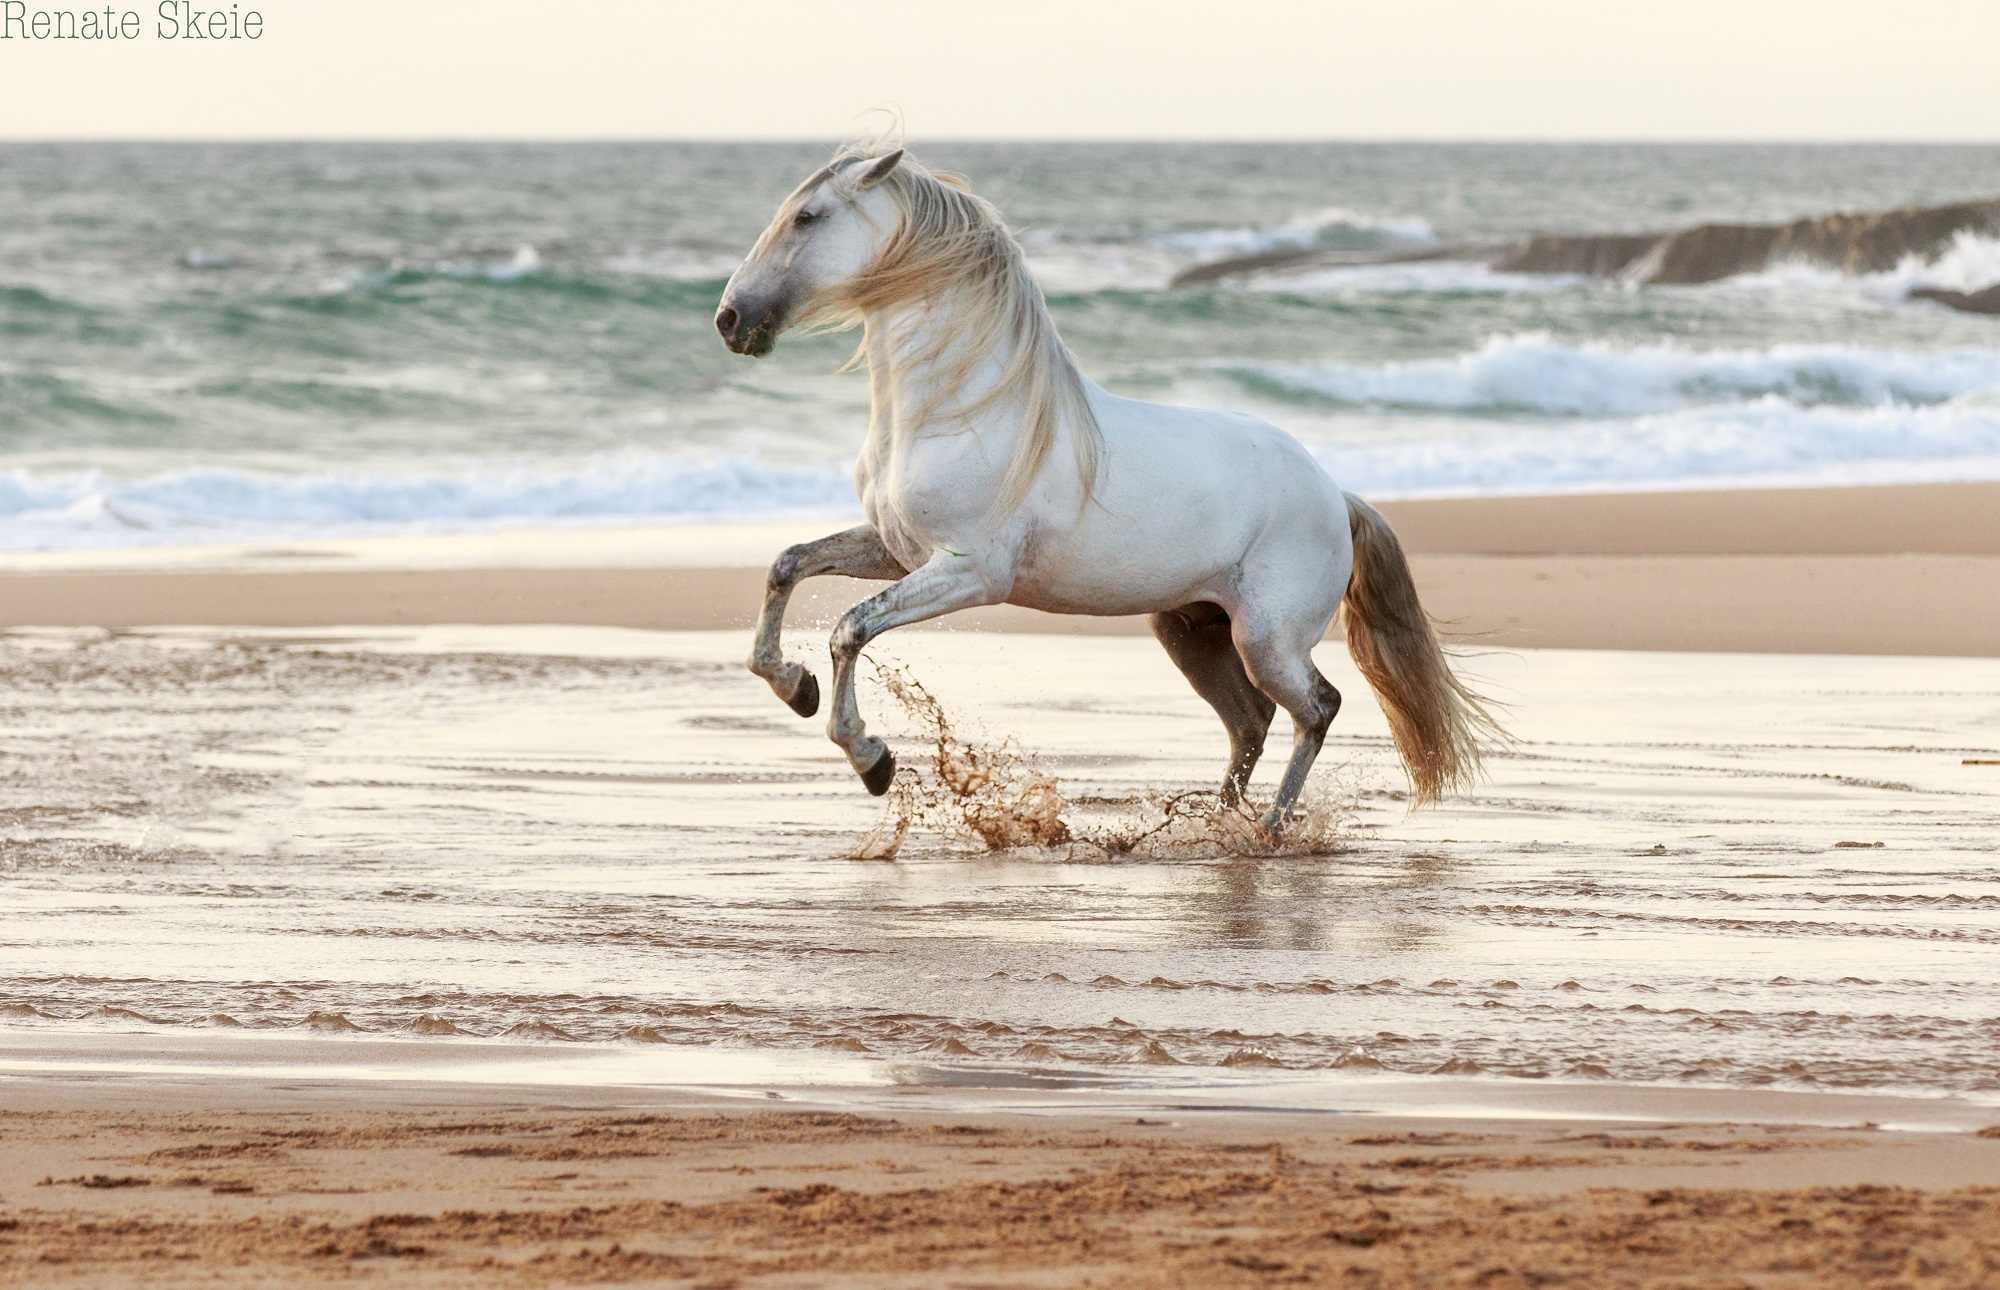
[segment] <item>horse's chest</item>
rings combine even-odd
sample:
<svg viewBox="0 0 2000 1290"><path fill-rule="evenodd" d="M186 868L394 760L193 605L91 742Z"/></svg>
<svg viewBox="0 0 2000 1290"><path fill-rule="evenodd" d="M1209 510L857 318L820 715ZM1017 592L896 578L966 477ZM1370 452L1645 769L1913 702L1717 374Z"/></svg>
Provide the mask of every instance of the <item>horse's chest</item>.
<svg viewBox="0 0 2000 1290"><path fill-rule="evenodd" d="M925 521L925 510L879 479L863 487L861 498L865 515L885 547L904 567L914 569L927 561L942 540Z"/></svg>
<svg viewBox="0 0 2000 1290"><path fill-rule="evenodd" d="M991 526L990 507L997 490L983 461L965 462L962 453L944 453L927 446L878 455L860 482L864 511L889 550L907 565L924 562L936 549L978 543Z"/></svg>

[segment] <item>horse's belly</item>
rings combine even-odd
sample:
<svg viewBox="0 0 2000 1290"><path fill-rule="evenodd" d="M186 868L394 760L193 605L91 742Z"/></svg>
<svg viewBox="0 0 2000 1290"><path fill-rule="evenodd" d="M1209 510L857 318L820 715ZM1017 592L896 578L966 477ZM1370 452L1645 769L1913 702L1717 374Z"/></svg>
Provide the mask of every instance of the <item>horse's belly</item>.
<svg viewBox="0 0 2000 1290"><path fill-rule="evenodd" d="M1043 582L1024 579L1017 582L1007 602L1056 614L1099 616L1127 616L1160 612L1210 597L1198 593L1180 592L1133 586L1107 587L1094 582Z"/></svg>
<svg viewBox="0 0 2000 1290"><path fill-rule="evenodd" d="M1326 582L1336 600L1346 584L1337 555L1347 529L1346 505L1337 487L1297 444L1273 431L1274 441L1239 447L1223 436L1205 437L1190 445L1165 440L1142 445L1118 442L1105 487L1075 526L1043 534L1026 555L1010 601L1065 614L1128 615L1169 610L1203 600L1234 610L1251 573L1266 595L1275 583L1316 598Z"/></svg>
<svg viewBox="0 0 2000 1290"><path fill-rule="evenodd" d="M1010 602L1055 613L1118 616L1164 611L1199 600L1228 600L1241 544L1230 542L1197 542L1158 534L1158 540L1139 542L1092 542L1088 530L1041 546L1026 563L1015 580Z"/></svg>

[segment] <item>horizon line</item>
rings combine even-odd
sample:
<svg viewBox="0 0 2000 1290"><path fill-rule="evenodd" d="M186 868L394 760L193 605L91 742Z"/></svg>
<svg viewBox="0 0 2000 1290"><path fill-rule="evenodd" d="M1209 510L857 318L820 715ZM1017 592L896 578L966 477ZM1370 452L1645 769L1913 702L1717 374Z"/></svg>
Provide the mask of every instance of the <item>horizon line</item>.
<svg viewBox="0 0 2000 1290"><path fill-rule="evenodd" d="M926 144L982 144L1222 146L1280 146L1351 145L1684 147L1693 146L1788 147L2000 147L2000 136L1986 139L1906 137L1678 137L1664 136L1602 137L1518 136L1187 136L959 135L920 135ZM646 134L496 135L442 133L434 135L131 135L105 134L0 136L0 144L293 144L316 143L353 144L551 144L630 143L818 145L846 143L847 135L780 135L754 136Z"/></svg>

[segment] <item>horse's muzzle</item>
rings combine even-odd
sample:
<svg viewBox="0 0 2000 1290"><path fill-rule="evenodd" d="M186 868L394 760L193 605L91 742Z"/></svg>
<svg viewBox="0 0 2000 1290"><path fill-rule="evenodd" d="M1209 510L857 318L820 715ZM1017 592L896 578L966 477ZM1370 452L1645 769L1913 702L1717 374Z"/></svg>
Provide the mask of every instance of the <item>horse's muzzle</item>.
<svg viewBox="0 0 2000 1290"><path fill-rule="evenodd" d="M725 304L715 315L715 325L727 349L734 353L761 358L773 348L777 332L777 317L775 311L766 311L754 322L748 321L741 311Z"/></svg>

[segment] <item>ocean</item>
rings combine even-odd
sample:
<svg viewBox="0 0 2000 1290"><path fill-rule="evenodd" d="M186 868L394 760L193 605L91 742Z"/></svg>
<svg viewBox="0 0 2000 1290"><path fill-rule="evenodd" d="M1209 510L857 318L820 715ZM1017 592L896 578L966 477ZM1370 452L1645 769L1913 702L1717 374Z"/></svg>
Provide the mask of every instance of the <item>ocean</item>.
<svg viewBox="0 0 2000 1290"><path fill-rule="evenodd" d="M789 337L761 363L726 354L709 323L723 281L785 191L826 156L827 144L47 144L0 146L0 549L17 551L511 528L857 515L848 468L866 422L865 380L836 374L853 337ZM1063 332L1091 375L1120 394L1247 409L1297 433L1347 488L1377 497L2000 477L2000 323L1904 298L1916 284L1975 289L2000 280L2000 241L1963 236L1936 259L1858 278L1797 264L1700 287L1643 288L1443 261L1335 269L1173 291L1171 275L1203 260L1285 247L1415 248L1549 232L1618 232L1935 203L2000 195L2000 147L1314 144L951 144L917 148L997 201L1026 246Z"/></svg>

